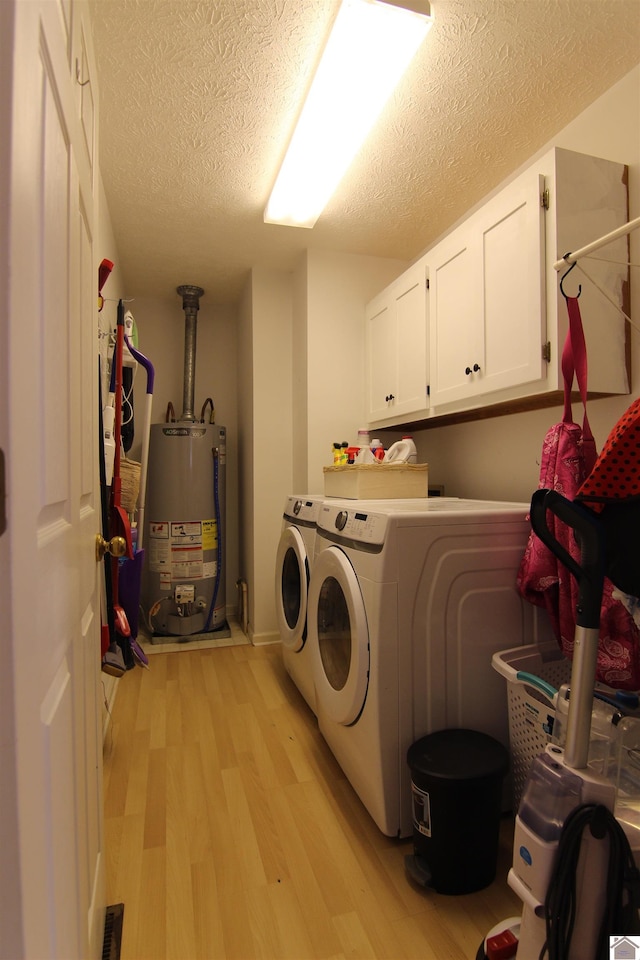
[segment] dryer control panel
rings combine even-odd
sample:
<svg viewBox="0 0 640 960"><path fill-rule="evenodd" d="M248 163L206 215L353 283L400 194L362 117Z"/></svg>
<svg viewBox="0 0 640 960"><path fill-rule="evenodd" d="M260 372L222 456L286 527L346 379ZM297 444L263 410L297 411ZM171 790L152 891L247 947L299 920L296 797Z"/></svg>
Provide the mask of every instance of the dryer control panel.
<svg viewBox="0 0 640 960"><path fill-rule="evenodd" d="M338 504L332 504L325 502L322 507L318 521L318 529L353 543L382 546L385 541L388 525L388 516L363 509L360 501L357 507L351 507L342 501Z"/></svg>

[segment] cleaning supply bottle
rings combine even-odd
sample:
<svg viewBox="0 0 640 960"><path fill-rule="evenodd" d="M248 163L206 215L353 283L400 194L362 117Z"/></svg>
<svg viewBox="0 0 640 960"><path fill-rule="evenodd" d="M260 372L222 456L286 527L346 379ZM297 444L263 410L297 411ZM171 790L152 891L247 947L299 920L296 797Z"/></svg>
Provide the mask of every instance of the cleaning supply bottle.
<svg viewBox="0 0 640 960"><path fill-rule="evenodd" d="M369 432L367 428L360 428L358 431L357 441L357 445L360 449L370 446L370 439Z"/></svg>
<svg viewBox="0 0 640 960"><path fill-rule="evenodd" d="M341 446L340 442L334 442L332 446L332 451L333 459L332 461L334 466L340 465L341 461Z"/></svg>
<svg viewBox="0 0 640 960"><path fill-rule="evenodd" d="M371 451L376 461L383 461L385 453L382 443L380 439L373 439L371 442Z"/></svg>
<svg viewBox="0 0 640 960"><path fill-rule="evenodd" d="M386 452L383 463L409 463L413 464L417 463L417 453L414 441L411 436L404 436L401 440L394 443Z"/></svg>
<svg viewBox="0 0 640 960"><path fill-rule="evenodd" d="M417 450L413 438L409 435L402 437L401 443L407 443L408 453L407 462L413 464L417 464Z"/></svg>

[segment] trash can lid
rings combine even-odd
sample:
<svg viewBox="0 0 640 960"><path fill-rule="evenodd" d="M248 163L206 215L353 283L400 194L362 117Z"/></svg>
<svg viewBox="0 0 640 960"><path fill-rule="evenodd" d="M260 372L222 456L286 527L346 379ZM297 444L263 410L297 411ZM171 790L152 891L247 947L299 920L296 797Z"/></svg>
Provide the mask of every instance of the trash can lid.
<svg viewBox="0 0 640 960"><path fill-rule="evenodd" d="M437 778L457 780L470 780L491 775L502 776L506 775L509 765L509 754L505 747L495 739L479 731L464 729L451 729L439 731L426 736L412 744L408 751L407 761L412 771Z"/></svg>

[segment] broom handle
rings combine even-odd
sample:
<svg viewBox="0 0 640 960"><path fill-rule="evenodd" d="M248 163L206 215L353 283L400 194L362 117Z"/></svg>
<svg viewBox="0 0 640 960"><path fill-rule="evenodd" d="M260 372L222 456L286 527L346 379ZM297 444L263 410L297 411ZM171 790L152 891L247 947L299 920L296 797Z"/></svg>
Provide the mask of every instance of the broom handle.
<svg viewBox="0 0 640 960"><path fill-rule="evenodd" d="M147 375L145 419L142 442L140 487L138 511L138 525L137 550L141 549L143 545L144 527L144 520L148 459L154 380L154 368L150 360L134 347L128 337L125 334L125 342L134 359L145 368Z"/></svg>

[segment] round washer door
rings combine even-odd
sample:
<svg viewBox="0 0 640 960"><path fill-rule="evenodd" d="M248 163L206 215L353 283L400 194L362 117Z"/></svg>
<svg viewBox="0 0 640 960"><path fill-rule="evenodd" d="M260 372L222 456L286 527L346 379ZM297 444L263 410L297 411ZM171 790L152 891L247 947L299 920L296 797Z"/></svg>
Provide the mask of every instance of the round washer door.
<svg viewBox="0 0 640 960"><path fill-rule="evenodd" d="M298 529L287 525L282 531L277 550L275 594L277 620L280 634L283 644L292 651L299 652L305 644L307 633L308 592L309 580L307 554L303 538Z"/></svg>
<svg viewBox="0 0 640 960"><path fill-rule="evenodd" d="M309 590L308 630L313 660L313 671L318 717L321 712L337 723L349 725L357 719L365 703L369 671L369 640L365 607L357 577L348 558L340 548L331 546L316 554Z"/></svg>

